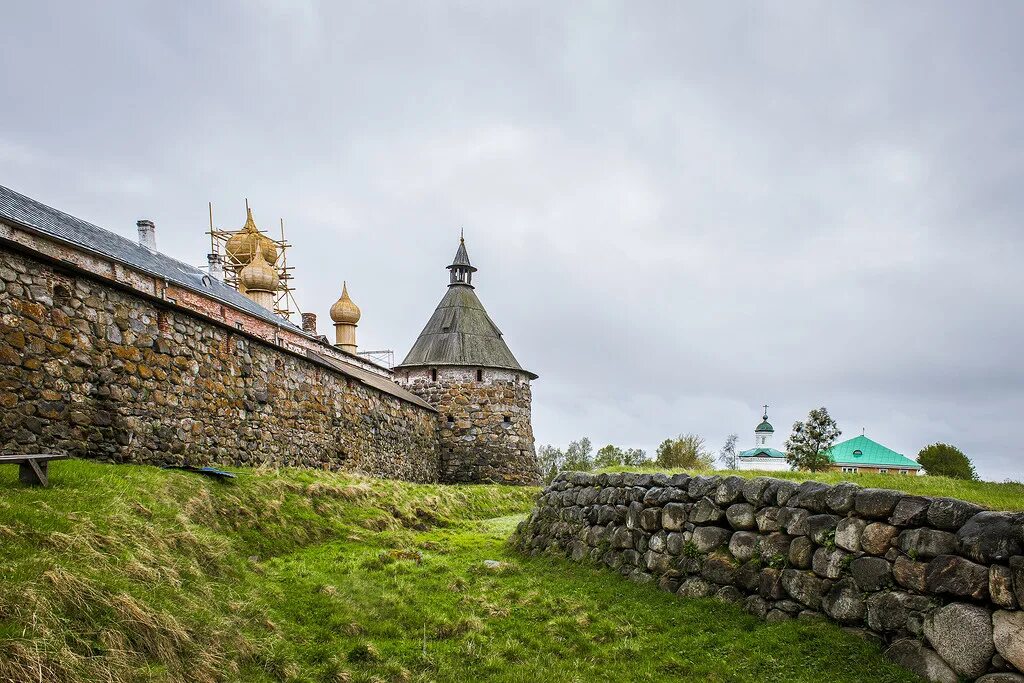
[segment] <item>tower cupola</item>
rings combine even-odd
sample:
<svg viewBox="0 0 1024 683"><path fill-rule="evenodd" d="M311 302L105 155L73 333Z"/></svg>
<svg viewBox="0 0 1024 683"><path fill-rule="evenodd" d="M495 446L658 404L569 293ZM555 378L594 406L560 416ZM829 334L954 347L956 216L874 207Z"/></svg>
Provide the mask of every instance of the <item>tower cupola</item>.
<svg viewBox="0 0 1024 683"><path fill-rule="evenodd" d="M280 285L280 278L275 268L266 261L262 250L257 249L251 261L239 272L239 283L244 294L258 304L273 311L275 297Z"/></svg>
<svg viewBox="0 0 1024 683"><path fill-rule="evenodd" d="M755 429L755 447L761 447L768 446L774 434L774 428L768 421L767 411L768 405L765 405L762 421Z"/></svg>
<svg viewBox="0 0 1024 683"><path fill-rule="evenodd" d="M460 241L458 249L452 264L446 267L450 272L450 286L459 285L464 285L472 287L472 274L478 270L471 263L465 245L464 234L460 234Z"/></svg>
<svg viewBox="0 0 1024 683"><path fill-rule="evenodd" d="M330 309L330 315L335 326L336 334L336 346L349 353L356 353L357 348L356 339L356 328L361 316L361 312L358 306L352 301L347 290L347 283L343 281L343 291L340 298Z"/></svg>

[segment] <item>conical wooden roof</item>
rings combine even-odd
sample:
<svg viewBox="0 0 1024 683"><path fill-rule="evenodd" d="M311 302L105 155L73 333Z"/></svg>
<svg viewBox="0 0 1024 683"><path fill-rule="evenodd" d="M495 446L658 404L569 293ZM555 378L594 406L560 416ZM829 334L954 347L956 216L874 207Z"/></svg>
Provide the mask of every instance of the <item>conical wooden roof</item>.
<svg viewBox="0 0 1024 683"><path fill-rule="evenodd" d="M398 367L447 366L462 366L485 367L522 371L535 380L537 375L522 368L503 339L501 331L490 318L476 294L473 287L468 284L455 282L451 284L405 359ZM464 244L460 242L454 265L471 268Z"/></svg>

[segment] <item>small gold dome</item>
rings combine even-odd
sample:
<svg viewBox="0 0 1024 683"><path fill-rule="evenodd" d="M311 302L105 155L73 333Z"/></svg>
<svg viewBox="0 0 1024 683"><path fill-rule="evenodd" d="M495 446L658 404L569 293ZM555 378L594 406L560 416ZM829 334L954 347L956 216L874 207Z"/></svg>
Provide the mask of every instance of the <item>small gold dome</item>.
<svg viewBox="0 0 1024 683"><path fill-rule="evenodd" d="M343 291L341 297L330 309L330 316L335 323L356 324L360 320L361 312L358 306L353 303L347 291L347 283L343 283Z"/></svg>
<svg viewBox="0 0 1024 683"><path fill-rule="evenodd" d="M246 291L266 291L273 292L277 291L280 282L278 272L266 261L262 250L257 250L255 256L251 262L243 268L239 274L239 281Z"/></svg>
<svg viewBox="0 0 1024 683"><path fill-rule="evenodd" d="M247 219L245 225L228 239L226 245L226 251L234 262L246 265L252 261L258 245L263 257L269 265L276 263L278 256L277 246L271 239L260 233L254 221L251 209L247 209Z"/></svg>

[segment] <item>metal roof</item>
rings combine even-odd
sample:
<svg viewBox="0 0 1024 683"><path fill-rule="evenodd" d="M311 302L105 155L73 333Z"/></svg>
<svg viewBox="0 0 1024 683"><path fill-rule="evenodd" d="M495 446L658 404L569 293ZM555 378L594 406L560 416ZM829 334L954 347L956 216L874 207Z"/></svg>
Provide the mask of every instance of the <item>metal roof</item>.
<svg viewBox="0 0 1024 683"><path fill-rule="evenodd" d="M184 263L162 253L150 251L136 242L48 206L4 186L0 185L0 218L41 233L80 249L96 253L152 275L160 277L199 293L219 300L245 312L274 324L300 330L298 326L254 302L216 278L211 278L200 268Z"/></svg>
<svg viewBox="0 0 1024 683"><path fill-rule="evenodd" d="M82 250L93 252L143 272L160 277L205 296L211 297L259 318L303 334L302 330L287 320L262 307L216 278L211 278L202 270L161 253L151 251L126 238L62 212L0 185L0 219L29 229ZM386 378L354 365L308 350L307 355L364 384L411 403L433 410L431 405Z"/></svg>
<svg viewBox="0 0 1024 683"><path fill-rule="evenodd" d="M472 271L478 270L471 264L466 248L464 240L460 238L460 243L455 257L452 264L447 268L450 269L461 266Z"/></svg>
<svg viewBox="0 0 1024 683"><path fill-rule="evenodd" d="M761 457L780 458L785 460L786 454L773 448L763 447L765 448L756 448L743 451L737 456L743 458Z"/></svg>
<svg viewBox="0 0 1024 683"><path fill-rule="evenodd" d="M502 338L502 333L488 315L472 287L464 284L451 284L406 357L398 367L447 366L473 366L515 370L524 372L534 379L538 376L522 368Z"/></svg>
<svg viewBox="0 0 1024 683"><path fill-rule="evenodd" d="M774 429L770 423L765 419L756 427L755 432L774 432Z"/></svg>
<svg viewBox="0 0 1024 683"><path fill-rule="evenodd" d="M826 452L835 464L853 466L887 466L911 469L921 469L920 464L876 442L865 436L861 435L835 445Z"/></svg>

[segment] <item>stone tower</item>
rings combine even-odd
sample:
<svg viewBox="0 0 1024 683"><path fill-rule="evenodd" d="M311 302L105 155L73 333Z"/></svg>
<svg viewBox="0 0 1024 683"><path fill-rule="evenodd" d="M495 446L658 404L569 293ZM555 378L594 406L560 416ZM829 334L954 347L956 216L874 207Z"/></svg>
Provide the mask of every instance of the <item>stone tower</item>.
<svg viewBox="0 0 1024 683"><path fill-rule="evenodd" d="M471 278L477 269L470 262L464 241L462 238L453 263L449 266L450 280L447 291L403 362L395 368L396 381L427 401L438 410L442 481L454 483L477 483L538 484L540 480L531 421L531 381L538 376L522 368L502 338L502 333L490 318L475 293Z"/></svg>

